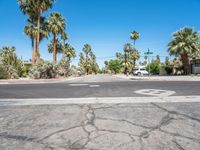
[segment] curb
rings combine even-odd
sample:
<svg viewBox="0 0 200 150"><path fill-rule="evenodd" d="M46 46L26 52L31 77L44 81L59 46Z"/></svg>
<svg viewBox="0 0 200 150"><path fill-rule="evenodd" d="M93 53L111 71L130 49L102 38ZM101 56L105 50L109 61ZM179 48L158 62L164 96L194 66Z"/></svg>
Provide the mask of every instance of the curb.
<svg viewBox="0 0 200 150"><path fill-rule="evenodd" d="M200 103L200 96L172 96L168 97L123 97L101 97L81 98L50 98L30 99L0 99L0 106L19 106L38 105L51 105L78 104L132 104L151 103Z"/></svg>
<svg viewBox="0 0 200 150"><path fill-rule="evenodd" d="M61 83L67 81L71 81L83 78L83 76L79 77L77 77L62 79L61 80L51 79L53 80L49 79L33 80L29 79L23 80L15 80L18 82L11 83L13 82L8 82L8 80L6 81L7 80L3 80L6 82L2 82L0 79L0 85L21 85L36 84L46 84Z"/></svg>

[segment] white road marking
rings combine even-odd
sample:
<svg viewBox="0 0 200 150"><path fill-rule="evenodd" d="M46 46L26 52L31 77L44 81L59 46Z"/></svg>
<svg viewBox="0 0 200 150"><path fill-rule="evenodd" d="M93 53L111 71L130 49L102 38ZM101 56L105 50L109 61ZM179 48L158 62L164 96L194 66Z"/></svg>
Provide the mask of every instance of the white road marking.
<svg viewBox="0 0 200 150"><path fill-rule="evenodd" d="M144 89L140 90L133 92L137 94L147 95L161 97L166 97L172 95L176 93L175 91L166 90L154 89Z"/></svg>
<svg viewBox="0 0 200 150"><path fill-rule="evenodd" d="M88 84L69 84L69 86L88 86Z"/></svg>
<svg viewBox="0 0 200 150"><path fill-rule="evenodd" d="M93 88L96 87L100 87L100 85L90 85L89 87Z"/></svg>
<svg viewBox="0 0 200 150"><path fill-rule="evenodd" d="M60 98L44 99L46 98L40 99L0 99L0 106L18 106L37 105L55 105L74 104L118 104L144 103L191 103L193 102L198 103L196 102L200 103L200 96L172 96L170 97L111 97L99 98L95 97L91 98Z"/></svg>

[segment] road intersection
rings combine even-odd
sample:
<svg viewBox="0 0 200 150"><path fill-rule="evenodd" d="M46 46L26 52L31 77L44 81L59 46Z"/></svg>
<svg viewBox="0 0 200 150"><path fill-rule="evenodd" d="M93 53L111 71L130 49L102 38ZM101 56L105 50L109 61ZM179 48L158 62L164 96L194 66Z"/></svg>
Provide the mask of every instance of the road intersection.
<svg viewBox="0 0 200 150"><path fill-rule="evenodd" d="M25 150L26 149L49 150L53 149L60 150L141 150L200 150L200 95L199 82L176 82L132 81L125 79L104 75L98 75L96 76L90 76L71 81L66 81L59 83L44 84L8 85L0 85L0 149L6 150L15 149Z"/></svg>

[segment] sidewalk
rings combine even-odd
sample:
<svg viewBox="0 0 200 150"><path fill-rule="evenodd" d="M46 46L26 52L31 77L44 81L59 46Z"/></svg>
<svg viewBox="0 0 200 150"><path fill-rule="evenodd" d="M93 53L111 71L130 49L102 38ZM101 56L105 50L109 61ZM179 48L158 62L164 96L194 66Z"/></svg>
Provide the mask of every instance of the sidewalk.
<svg viewBox="0 0 200 150"><path fill-rule="evenodd" d="M68 78L62 78L46 79L32 79L26 78L14 79L0 80L0 85L5 84L35 84L50 83L57 83L67 81L74 80L79 78L83 78L81 77L70 77Z"/></svg>
<svg viewBox="0 0 200 150"><path fill-rule="evenodd" d="M114 76L125 79L135 80L150 81L200 81L200 77L186 76L149 76L151 77L147 76L131 76L133 75L126 76L122 74L118 74L120 75L112 75Z"/></svg>

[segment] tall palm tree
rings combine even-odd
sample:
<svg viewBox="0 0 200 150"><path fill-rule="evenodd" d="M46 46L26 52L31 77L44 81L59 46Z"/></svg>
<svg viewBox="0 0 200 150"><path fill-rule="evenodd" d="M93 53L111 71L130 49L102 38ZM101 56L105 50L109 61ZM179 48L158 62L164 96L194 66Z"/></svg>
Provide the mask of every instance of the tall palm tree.
<svg viewBox="0 0 200 150"><path fill-rule="evenodd" d="M62 48L63 50L63 55L65 55L69 60L70 62L71 60L71 59L76 57L76 53L74 47L73 47L69 44L65 44L65 46L64 44Z"/></svg>
<svg viewBox="0 0 200 150"><path fill-rule="evenodd" d="M131 33L130 37L134 42L134 48L135 50L135 46L136 40L138 40L140 36L140 34L138 32L134 31L132 32Z"/></svg>
<svg viewBox="0 0 200 150"><path fill-rule="evenodd" d="M37 28L38 27L34 26L35 25L29 22L25 27L24 29L24 33L31 39L32 51L32 64L35 64L35 53L34 50L35 52L34 47L35 43L35 39L37 35Z"/></svg>
<svg viewBox="0 0 200 150"><path fill-rule="evenodd" d="M40 35L40 29L41 14L46 11L53 6L53 5L55 1L56 0L18 0L18 2L20 6L20 8L24 14L26 14L30 17L35 16L37 19L37 29L36 46L36 62L38 62L39 58L39 51Z"/></svg>
<svg viewBox="0 0 200 150"><path fill-rule="evenodd" d="M60 40L56 38L56 54L58 53L62 53L63 51L63 49L62 44ZM50 44L48 44L48 52L50 53L54 53L54 45L55 47L54 43L55 45L54 41L55 42L53 39L52 41L51 39Z"/></svg>
<svg viewBox="0 0 200 150"><path fill-rule="evenodd" d="M173 34L173 38L171 42L168 45L168 53L169 51L170 55L173 55L177 57L181 57L182 63L183 63L184 71L185 74L189 74L190 72L190 64L189 59L194 55L192 54L200 53L199 49L200 41L199 43L200 39L199 35L197 32L190 28L184 28L179 31L178 31Z"/></svg>
<svg viewBox="0 0 200 150"><path fill-rule="evenodd" d="M61 38L63 41L64 46L66 42L67 39L68 41L68 36L66 32L64 32L61 34Z"/></svg>
<svg viewBox="0 0 200 150"><path fill-rule="evenodd" d="M129 54L133 49L131 44L129 43L128 43L124 45L124 55L125 63L125 67L124 74L127 75L128 71L128 63L129 59L128 61L129 57Z"/></svg>
<svg viewBox="0 0 200 150"><path fill-rule="evenodd" d="M66 23L64 18L61 14L56 12L57 13L51 13L48 20L48 27L49 33L50 31L53 35L53 44L54 42L53 51L53 61L55 65L56 63L57 56L56 47L56 39L57 35L62 35L64 32L66 27Z"/></svg>
<svg viewBox="0 0 200 150"><path fill-rule="evenodd" d="M83 50L85 54L86 58L85 67L86 65L85 70L85 71L88 76L89 72L89 54L92 50L91 46L89 44L85 44Z"/></svg>
<svg viewBox="0 0 200 150"><path fill-rule="evenodd" d="M91 71L95 73L96 75L99 69L99 67L96 61L96 57L94 53L91 51L89 54L91 59L90 60Z"/></svg>
<svg viewBox="0 0 200 150"><path fill-rule="evenodd" d="M37 37L37 31L38 33L37 27L37 23L34 17L31 18L30 17L27 21L27 24L24 29L24 32L29 38L30 36L32 48L32 64L35 64L35 58L36 58L34 50L36 37ZM40 33L40 42L45 38L47 38L48 34L47 27L47 23L45 18L43 17L41 17L41 24L40 28L41 26Z"/></svg>
<svg viewBox="0 0 200 150"><path fill-rule="evenodd" d="M132 61L132 74L135 68L136 62L140 57L140 52L137 50L135 49L131 51L130 54L130 58Z"/></svg>

